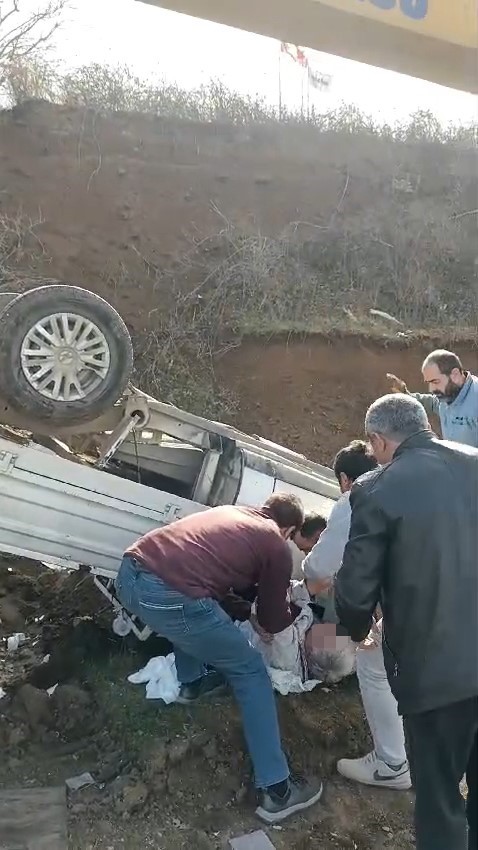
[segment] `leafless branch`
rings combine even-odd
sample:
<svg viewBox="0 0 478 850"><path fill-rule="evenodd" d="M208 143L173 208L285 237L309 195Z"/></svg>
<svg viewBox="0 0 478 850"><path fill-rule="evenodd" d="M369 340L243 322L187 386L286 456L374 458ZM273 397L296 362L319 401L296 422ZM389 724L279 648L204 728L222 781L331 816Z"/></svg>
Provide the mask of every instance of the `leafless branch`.
<svg viewBox="0 0 478 850"><path fill-rule="evenodd" d="M86 191L89 192L91 184L93 180L98 174L101 169L102 163L102 153L100 143L96 131L96 124L98 113L99 112L95 112L92 123L92 134L97 148L98 156L98 161L96 167L91 174L88 180L87 187Z"/></svg>
<svg viewBox="0 0 478 850"><path fill-rule="evenodd" d="M309 227L318 230L325 231L329 229L329 225L320 225L305 221L293 221L289 223L288 227L293 229L295 233L299 227Z"/></svg>
<svg viewBox="0 0 478 850"><path fill-rule="evenodd" d="M454 220L456 220L464 217L470 215L477 215L478 213L478 208L473 210L466 211L459 213L454 214L450 217Z"/></svg>
<svg viewBox="0 0 478 850"><path fill-rule="evenodd" d="M9 65L37 52L48 43L61 24L60 15L66 4L67 0L50 0L36 11L29 14L23 13L21 0L1 0L0 5L0 85L4 82Z"/></svg>

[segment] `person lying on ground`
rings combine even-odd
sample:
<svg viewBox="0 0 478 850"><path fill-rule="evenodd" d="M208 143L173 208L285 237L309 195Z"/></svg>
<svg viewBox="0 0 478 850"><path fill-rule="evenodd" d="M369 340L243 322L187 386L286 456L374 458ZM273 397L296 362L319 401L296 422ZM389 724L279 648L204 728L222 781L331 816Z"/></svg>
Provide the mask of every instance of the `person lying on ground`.
<svg viewBox="0 0 478 850"><path fill-rule="evenodd" d="M391 394L379 399L366 411L365 430L381 467L358 480L351 491L352 517L350 535L335 586L336 608L340 626L358 643L368 635L378 602L383 610L383 650L389 683L404 719L414 788L416 793L415 820L417 850L476 850L478 843L477 823L478 817L477 757L478 743L478 580L477 557L478 449L466 445L438 440L430 429L425 410L419 401L406 394ZM459 785L466 771L468 788L466 813ZM377 767L376 777L380 780L381 768Z"/></svg>
<svg viewBox="0 0 478 850"><path fill-rule="evenodd" d="M291 581L290 598L291 609L297 612L294 622L281 632L271 635L265 632L257 622L254 606L249 621L239 626L254 646L261 652L273 684L274 688L283 694L308 691L320 683L334 684L354 672L355 663L355 647L348 637L334 643L333 653L324 648L322 641L323 625L317 622L310 604L311 598L304 581Z"/></svg>
<svg viewBox="0 0 478 850"><path fill-rule="evenodd" d="M445 440L450 440L478 448L478 377L465 370L459 357L455 353L445 350L435 350L427 356L422 365L423 380L428 384L428 393L410 393L404 381L392 374L386 374L393 391L412 395L423 404L428 415L437 415L440 420L442 435Z"/></svg>
<svg viewBox="0 0 478 850"><path fill-rule="evenodd" d="M274 691L263 660L221 607L220 603L232 587L242 590L257 584L257 616L260 626L268 633L275 634L288 627L294 620L288 600L292 568L292 557L287 542L302 526L304 518L302 503L291 494L277 494L270 497L262 508L223 506L202 511L150 532L137 541L125 553L116 581L116 593L123 606L154 631L170 640L174 649L177 673L181 686L179 701L187 705L216 692L227 682L231 687L241 710L245 736L254 769L255 783L261 794L257 814L265 822L274 824L316 803L322 795L322 782L315 780L306 783L292 778L281 743Z"/></svg>
<svg viewBox="0 0 478 850"><path fill-rule="evenodd" d="M313 688L318 682L311 682L306 661L304 644L307 631L313 626L314 615L309 605L310 599L304 582L292 581L290 586L289 599L291 610L295 615L293 622L285 629L273 636L262 628L257 618L256 607L254 602L249 620L238 625L244 635L261 654L270 676L274 688L283 694L304 692Z"/></svg>

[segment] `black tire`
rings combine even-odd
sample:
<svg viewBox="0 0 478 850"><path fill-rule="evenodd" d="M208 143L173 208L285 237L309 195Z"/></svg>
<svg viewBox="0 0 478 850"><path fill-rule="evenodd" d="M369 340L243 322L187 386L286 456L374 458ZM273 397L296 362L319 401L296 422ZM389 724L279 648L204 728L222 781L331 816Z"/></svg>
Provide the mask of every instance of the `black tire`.
<svg viewBox="0 0 478 850"><path fill-rule="evenodd" d="M115 309L99 296L81 288L65 285L48 285L31 290L16 297L0 313L0 395L15 410L25 415L49 421L56 425L68 425L93 420L108 410L122 395L129 381L133 365L133 355L131 339L125 324ZM23 370L21 356L22 345L25 338L34 325L56 313L71 313L93 323L104 336L109 350L109 362L107 374L85 397L73 400L62 400L50 399L37 390L28 380Z"/></svg>
<svg viewBox="0 0 478 850"><path fill-rule="evenodd" d="M0 314L5 310L9 303L15 299L18 295L18 293L6 292L0 292Z"/></svg>

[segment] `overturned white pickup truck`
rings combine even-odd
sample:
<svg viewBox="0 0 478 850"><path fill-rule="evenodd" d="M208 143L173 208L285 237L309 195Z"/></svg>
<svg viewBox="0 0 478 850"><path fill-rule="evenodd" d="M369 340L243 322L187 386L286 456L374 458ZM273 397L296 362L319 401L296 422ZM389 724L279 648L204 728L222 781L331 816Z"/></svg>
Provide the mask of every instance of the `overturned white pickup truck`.
<svg viewBox="0 0 478 850"><path fill-rule="evenodd" d="M49 285L18 296L2 297L5 305L0 315L0 392L3 428L0 438L0 550L69 568L88 567L102 590L108 594L124 551L141 534L188 514L220 504L257 505L274 492L291 491L299 495L306 507L328 513L339 494L333 472L301 455L258 437L251 437L221 423L212 422L153 399L128 384L132 362L130 337L121 319L109 304L91 293L72 287Z"/></svg>

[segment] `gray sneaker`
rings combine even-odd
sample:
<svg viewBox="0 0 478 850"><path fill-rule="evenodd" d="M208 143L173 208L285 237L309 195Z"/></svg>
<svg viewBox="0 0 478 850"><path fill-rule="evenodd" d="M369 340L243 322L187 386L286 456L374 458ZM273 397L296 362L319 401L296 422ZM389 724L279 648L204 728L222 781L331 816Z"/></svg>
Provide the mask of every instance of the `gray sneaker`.
<svg viewBox="0 0 478 850"><path fill-rule="evenodd" d="M263 790L261 803L256 810L257 816L267 824L276 824L297 813L307 809L319 801L323 792L323 783L319 780L312 780L307 782L295 779L289 779L288 790L284 796L280 796L269 789Z"/></svg>

